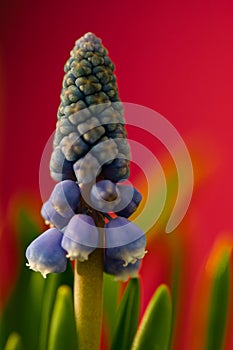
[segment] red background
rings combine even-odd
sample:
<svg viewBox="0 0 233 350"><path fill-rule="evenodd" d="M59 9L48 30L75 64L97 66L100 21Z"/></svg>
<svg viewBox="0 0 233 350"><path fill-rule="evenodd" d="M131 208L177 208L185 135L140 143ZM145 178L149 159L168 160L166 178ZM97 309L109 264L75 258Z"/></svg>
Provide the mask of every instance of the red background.
<svg viewBox="0 0 233 350"><path fill-rule="evenodd" d="M1 90L2 143L1 180L3 207L11 194L18 190L31 190L38 194L38 173L40 158L47 139L54 129L63 73L63 66L76 39L88 31L92 31L102 39L116 65L116 70L121 98L126 102L132 102L151 107L169 119L188 143L193 134L200 143L200 154L210 146L208 157L216 156L218 168L202 192L200 200L203 215L208 223L205 227L207 233L229 228L232 223L231 199L233 194L232 177L232 161L233 63L233 30L232 1L155 1L121 1L112 3L105 1L69 1L65 2L57 1L41 2L2 0L0 7L1 44L0 48L2 85Z"/></svg>
<svg viewBox="0 0 233 350"><path fill-rule="evenodd" d="M1 207L3 219L11 195L19 191L31 193L39 198L39 188L38 173L41 155L47 140L54 129L63 73L63 67L76 40L86 32L91 31L101 38L115 64L120 94L122 101L140 104L153 108L167 118L177 129L191 150L195 149L195 153L200 160L198 171L211 174L200 190L194 194L192 205L190 209L193 219L193 229L200 238L194 242L195 261L201 261L217 235L226 230L232 230L232 207L233 187L232 183L233 113L233 6L232 0L200 1L120 1L116 2L104 1L56 1L2 0L0 6L0 65L1 83L0 87L1 117Z"/></svg>

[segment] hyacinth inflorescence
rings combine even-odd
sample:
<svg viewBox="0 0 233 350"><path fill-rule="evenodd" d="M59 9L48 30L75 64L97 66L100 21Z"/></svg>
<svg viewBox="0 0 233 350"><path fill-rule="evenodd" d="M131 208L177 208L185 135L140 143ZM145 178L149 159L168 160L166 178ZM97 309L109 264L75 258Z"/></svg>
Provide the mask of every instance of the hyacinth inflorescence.
<svg viewBox="0 0 233 350"><path fill-rule="evenodd" d="M67 259L77 259L82 262L88 260L88 256L97 248L103 248L105 253L104 271L121 280L137 276L141 261L145 253L146 240L143 231L128 219L136 210L142 198L140 193L132 186L119 183L129 178L130 152L126 131L124 126L123 107L119 99L116 79L113 73L114 67L99 39L93 33L87 33L77 41L65 66L65 73L61 95L61 102L58 110L57 121L50 164L50 172L53 179L59 182L54 188L48 201L43 204L41 214L50 228L32 242L27 249L26 255L30 269L41 272L44 277L50 272L62 272L66 269ZM100 220L105 224L103 229L97 226Z"/></svg>

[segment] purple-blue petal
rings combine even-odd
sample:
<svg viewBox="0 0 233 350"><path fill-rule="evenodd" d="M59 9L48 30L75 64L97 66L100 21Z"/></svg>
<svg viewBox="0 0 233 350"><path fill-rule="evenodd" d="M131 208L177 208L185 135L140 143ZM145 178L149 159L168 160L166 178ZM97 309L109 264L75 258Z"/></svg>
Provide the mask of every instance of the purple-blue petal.
<svg viewBox="0 0 233 350"><path fill-rule="evenodd" d="M133 214L136 210L141 201L142 197L140 193L137 190L137 189L129 185L119 185L117 186L119 193L120 191L120 199L121 199L119 204L114 210L117 215L123 217L127 218Z"/></svg>
<svg viewBox="0 0 233 350"><path fill-rule="evenodd" d="M104 262L104 272L105 272L114 276L116 280L125 281L129 278L134 278L138 277L138 273L140 268L141 262L141 260L137 260L134 264L130 263L126 266L124 266L124 261L122 260L117 259L113 259L107 256L106 255Z"/></svg>
<svg viewBox="0 0 233 350"><path fill-rule="evenodd" d="M71 259L76 259L83 261L88 259L88 255L96 249L99 245L99 234L92 217L84 214L78 214L73 216L65 230L64 235L62 241L62 246L67 252L67 256Z"/></svg>
<svg viewBox="0 0 233 350"><path fill-rule="evenodd" d="M126 267L130 263L135 263L138 259L142 259L146 253L145 249L146 243L146 238L144 232L136 225L125 218L119 217L109 221L106 226L105 231L106 254L109 258L123 260Z"/></svg>
<svg viewBox="0 0 233 350"><path fill-rule="evenodd" d="M90 196L92 204L94 208L95 209L104 212L110 212L114 211L115 206L119 203L120 198L119 197L119 193L117 189L116 184L112 182L109 180L101 180L93 185L91 189Z"/></svg>
<svg viewBox="0 0 233 350"><path fill-rule="evenodd" d="M51 202L53 206L60 215L71 218L74 215L80 200L80 190L78 186L74 181L69 180L65 180L63 181L58 183L54 188L50 197Z"/></svg>
<svg viewBox="0 0 233 350"><path fill-rule="evenodd" d="M27 266L32 269L41 273L45 278L48 273L55 273L64 272L66 268L67 263L66 254L65 250L61 246L61 242L63 234L55 228L51 228L46 231L35 239L28 247L26 251L26 257L28 261Z"/></svg>
<svg viewBox="0 0 233 350"><path fill-rule="evenodd" d="M42 215L46 222L60 229L64 228L66 226L73 215L73 214L68 217L64 217L59 214L55 209L52 204L50 200L49 200L43 204L41 211L41 215Z"/></svg>

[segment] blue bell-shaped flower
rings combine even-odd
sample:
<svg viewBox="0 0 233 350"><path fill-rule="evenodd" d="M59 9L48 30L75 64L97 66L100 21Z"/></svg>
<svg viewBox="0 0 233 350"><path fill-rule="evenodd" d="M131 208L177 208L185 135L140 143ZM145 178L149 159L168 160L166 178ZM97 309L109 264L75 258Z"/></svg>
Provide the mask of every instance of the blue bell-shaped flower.
<svg viewBox="0 0 233 350"><path fill-rule="evenodd" d="M107 257L114 259L123 260L124 262L123 266L126 266L130 263L135 264L138 259L142 259L146 253L145 249L146 243L146 238L144 232L136 225L125 218L121 217L116 218L111 220L106 224L105 229L105 233L106 253Z"/></svg>
<svg viewBox="0 0 233 350"><path fill-rule="evenodd" d="M74 215L80 200L80 191L79 186L73 181L69 180L65 180L63 181L58 183L54 188L51 194L50 199L51 202L54 208L61 216L70 218Z"/></svg>
<svg viewBox="0 0 233 350"><path fill-rule="evenodd" d="M41 214L44 219L46 224L51 224L49 225L54 226L60 230L67 226L67 225L74 213L69 216L70 217L65 217L58 213L53 206L50 200L48 200L48 201L44 203L41 210Z"/></svg>
<svg viewBox="0 0 233 350"><path fill-rule="evenodd" d="M92 186L90 193L91 202L94 207L94 209L104 212L110 212L114 211L115 206L119 203L120 199L119 196L119 192L115 183L114 183L109 180L100 180Z"/></svg>
<svg viewBox="0 0 233 350"><path fill-rule="evenodd" d="M73 259L77 259L80 261L84 261L88 259L89 254L95 250L99 245L99 234L92 217L84 214L78 214L73 216L65 230L64 235L62 241L62 246L67 252L67 258Z"/></svg>
<svg viewBox="0 0 233 350"><path fill-rule="evenodd" d="M65 271L67 263L66 254L65 250L61 246L61 242L63 234L59 230L55 228L51 228L46 231L40 235L34 240L31 243L28 247L26 251L26 257L28 261L27 266L31 269L35 271L40 272L45 279L48 273L63 272Z"/></svg>
<svg viewBox="0 0 233 350"><path fill-rule="evenodd" d="M106 255L104 262L104 272L105 272L114 276L116 281L122 281L124 282L128 280L128 278L137 278L141 263L141 261L139 258L134 264L130 263L126 266L124 266L124 261L122 260L113 259L107 256Z"/></svg>
<svg viewBox="0 0 233 350"><path fill-rule="evenodd" d="M129 185L118 185L117 188L119 192L120 202L118 206L114 210L117 215L120 216L127 218L131 216L136 210L141 202L142 196L135 187L133 187Z"/></svg>

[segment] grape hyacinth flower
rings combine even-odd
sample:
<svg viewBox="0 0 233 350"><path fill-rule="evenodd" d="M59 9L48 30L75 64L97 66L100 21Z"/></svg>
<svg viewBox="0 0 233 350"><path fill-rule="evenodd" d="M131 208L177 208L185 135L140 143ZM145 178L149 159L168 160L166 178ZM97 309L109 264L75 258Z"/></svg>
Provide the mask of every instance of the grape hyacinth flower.
<svg viewBox="0 0 233 350"><path fill-rule="evenodd" d="M39 271L46 279L48 273L60 272L64 272L66 268L67 261L66 256L66 252L61 246L62 234L59 230L55 228L51 228L46 231L35 239L28 247L26 251L26 256L28 260L27 266L35 271Z"/></svg>
<svg viewBox="0 0 233 350"><path fill-rule="evenodd" d="M69 180L65 180L57 184L54 189L51 195L50 199L52 204L56 211L62 215L62 216L67 217L73 216L76 209L80 200L80 190L78 185L73 181Z"/></svg>
<svg viewBox="0 0 233 350"><path fill-rule="evenodd" d="M141 194L137 191L137 189L133 187L128 185L123 185L125 186L118 186L118 191L120 192L120 196L121 200L120 205L117 206L114 211L115 211L117 215L123 217L127 218L131 216L136 210L141 202L142 198ZM131 198L130 202L129 198Z"/></svg>
<svg viewBox="0 0 233 350"><path fill-rule="evenodd" d="M138 259L142 259L146 253L145 249L146 241L145 236L141 229L136 225L125 218L121 217L116 218L111 220L107 223L106 228L105 241L106 239L106 255L112 259L121 260L124 262L123 266L126 267L129 263L133 264L137 262Z"/></svg>
<svg viewBox="0 0 233 350"><path fill-rule="evenodd" d="M44 274L45 258L50 265L50 258L46 249L46 254L39 256L38 251L43 250L44 234L48 243L48 248L54 241L54 234L61 239L61 252L66 251L66 257L82 261L87 260L90 254L99 247L105 250L105 261L104 268L107 273L112 273L115 277L135 275L139 268L139 264L145 253L145 235L137 226L126 219L135 211L141 200L141 195L133 186L116 184L129 178L130 153L123 114L124 110L119 98L115 75L113 73L114 67L99 39L93 33L87 33L77 41L65 66L65 73L61 95L61 102L58 110L56 127L50 164L50 172L53 179L59 182L54 188L48 201L43 204L41 213L46 223L55 228L51 231L47 231L30 244L30 255L26 254L31 268ZM105 239L99 237L98 228L99 222L103 222ZM50 272L59 272L61 268L55 269L46 269L46 274ZM113 219L111 213L120 217ZM41 256L43 256L43 262L40 268ZM112 268L115 261L116 269Z"/></svg>
<svg viewBox="0 0 233 350"><path fill-rule="evenodd" d="M145 252L146 240L144 232L132 222L127 219L137 208L141 200L141 195L134 187L120 184L130 176L130 151L125 126L123 105L120 101L114 72L114 66L100 40L93 33L87 33L77 41L64 67L65 73L63 80L52 152L50 162L50 175L57 183L47 201L43 204L41 212L46 224L53 228L46 231L31 243L27 249L26 256L30 268L41 273L45 278L48 273L65 271L67 259L74 260L74 301L79 342L79 349L99 349L102 308L102 288L103 272L113 275L115 279L125 281L131 277L137 277ZM89 329L86 325L91 325L92 334L90 338Z"/></svg>
<svg viewBox="0 0 233 350"><path fill-rule="evenodd" d="M138 271L140 268L141 260L139 259L134 263L130 263L126 266L124 265L124 261L119 259L113 259L107 256L105 257L104 266L104 271L109 274L115 276L115 281L123 281L123 282L127 281L129 277L134 278L138 277Z"/></svg>
<svg viewBox="0 0 233 350"><path fill-rule="evenodd" d="M95 209L104 212L113 212L117 204L121 199L119 196L119 192L115 183L113 183L109 180L100 180L100 181L93 185L90 192L91 203Z"/></svg>
<svg viewBox="0 0 233 350"><path fill-rule="evenodd" d="M62 230L68 223L70 218L69 217L65 217L58 213L54 207L53 206L50 200L49 200L45 202L42 207L41 212L42 217L45 219L45 224L47 224L51 227L56 227L57 229Z"/></svg>
<svg viewBox="0 0 233 350"><path fill-rule="evenodd" d="M99 244L99 234L92 217L84 214L78 214L73 216L65 230L62 240L61 245L67 252L66 257L72 260L77 259L82 262L88 259L89 254L97 248Z"/></svg>

